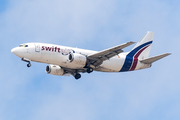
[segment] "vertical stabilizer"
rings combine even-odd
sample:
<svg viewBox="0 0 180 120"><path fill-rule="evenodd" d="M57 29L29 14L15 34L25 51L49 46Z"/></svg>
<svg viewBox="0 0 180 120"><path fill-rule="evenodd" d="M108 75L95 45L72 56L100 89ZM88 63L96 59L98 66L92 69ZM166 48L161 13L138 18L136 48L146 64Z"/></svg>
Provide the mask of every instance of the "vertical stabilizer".
<svg viewBox="0 0 180 120"><path fill-rule="evenodd" d="M129 71L135 70L138 62L138 60L142 60L148 58L149 56L150 51L153 40L154 34L153 32L147 32L147 33L143 38L142 40L138 42L135 46L127 55L123 66L120 71L120 72Z"/></svg>
<svg viewBox="0 0 180 120"><path fill-rule="evenodd" d="M128 56L131 57L137 58L140 59L145 59L149 57L149 55L151 47L153 41L154 33L149 31L148 31L146 35L144 36L142 40L137 43L133 49L129 52Z"/></svg>

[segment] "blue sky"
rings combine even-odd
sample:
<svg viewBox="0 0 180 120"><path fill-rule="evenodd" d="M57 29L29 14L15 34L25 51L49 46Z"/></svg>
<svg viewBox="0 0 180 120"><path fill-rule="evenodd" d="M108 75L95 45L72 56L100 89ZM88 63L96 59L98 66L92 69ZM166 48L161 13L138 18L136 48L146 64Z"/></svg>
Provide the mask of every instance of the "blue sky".
<svg viewBox="0 0 180 120"><path fill-rule="evenodd" d="M46 120L70 120L74 119L85 120L107 120L111 119L116 120L153 120L160 119L167 120L171 119L176 120L180 120L180 86L180 77L179 73L180 69L179 58L180 56L178 50L180 42L180 36L179 32L180 28L180 19L179 15L180 11L179 5L180 1L164 0L139 1L127 0L126 1L120 0L64 0L15 0L0 0L0 43L1 57L0 62L1 66L0 73L0 120L37 120L41 119ZM154 31L155 35L150 56L168 52L173 54L157 62L149 69L124 73L106 73L94 72L91 74L82 74L82 77L78 82L72 77L62 77L45 74L45 70L46 64L36 63L33 62L31 68L27 68L25 63L9 51L13 48L22 43L31 42L42 42L96 50L101 50L130 41L138 42L148 31ZM124 50L128 51L134 47L130 46Z"/></svg>

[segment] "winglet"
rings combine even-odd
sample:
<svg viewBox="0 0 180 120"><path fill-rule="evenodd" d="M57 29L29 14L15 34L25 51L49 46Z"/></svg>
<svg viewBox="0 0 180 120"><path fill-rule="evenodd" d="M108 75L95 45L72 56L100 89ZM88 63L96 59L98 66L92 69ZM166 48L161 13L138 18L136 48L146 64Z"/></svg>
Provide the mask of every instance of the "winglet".
<svg viewBox="0 0 180 120"><path fill-rule="evenodd" d="M146 64L151 64L156 61L161 59L169 55L171 55L171 53L167 53L160 55L149 58L139 61Z"/></svg>

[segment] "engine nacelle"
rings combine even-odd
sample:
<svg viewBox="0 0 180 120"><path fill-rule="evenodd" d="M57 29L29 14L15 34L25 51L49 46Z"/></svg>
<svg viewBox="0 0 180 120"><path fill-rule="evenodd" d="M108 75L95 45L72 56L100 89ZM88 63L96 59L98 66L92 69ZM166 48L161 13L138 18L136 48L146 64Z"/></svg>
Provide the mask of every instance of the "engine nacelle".
<svg viewBox="0 0 180 120"><path fill-rule="evenodd" d="M49 74L63 76L65 74L64 69L63 70L60 66L56 65L48 65L46 68L46 72Z"/></svg>
<svg viewBox="0 0 180 120"><path fill-rule="evenodd" d="M76 53L73 53L69 54L68 58L69 62L73 64L74 66L79 68L83 68L86 64L87 59L86 56Z"/></svg>

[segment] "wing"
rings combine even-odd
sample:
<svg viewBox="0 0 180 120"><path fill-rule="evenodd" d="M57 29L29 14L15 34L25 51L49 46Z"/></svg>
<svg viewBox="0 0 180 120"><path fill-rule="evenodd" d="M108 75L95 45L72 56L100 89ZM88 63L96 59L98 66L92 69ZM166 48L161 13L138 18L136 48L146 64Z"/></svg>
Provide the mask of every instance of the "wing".
<svg viewBox="0 0 180 120"><path fill-rule="evenodd" d="M122 49L131 45L135 43L136 42L127 42L127 43L113 47L99 52L91 55L88 55L87 58L89 60L89 64L94 66L96 67L100 65L101 63L102 65L102 62L115 56L116 55L117 55L122 52L124 51Z"/></svg>

